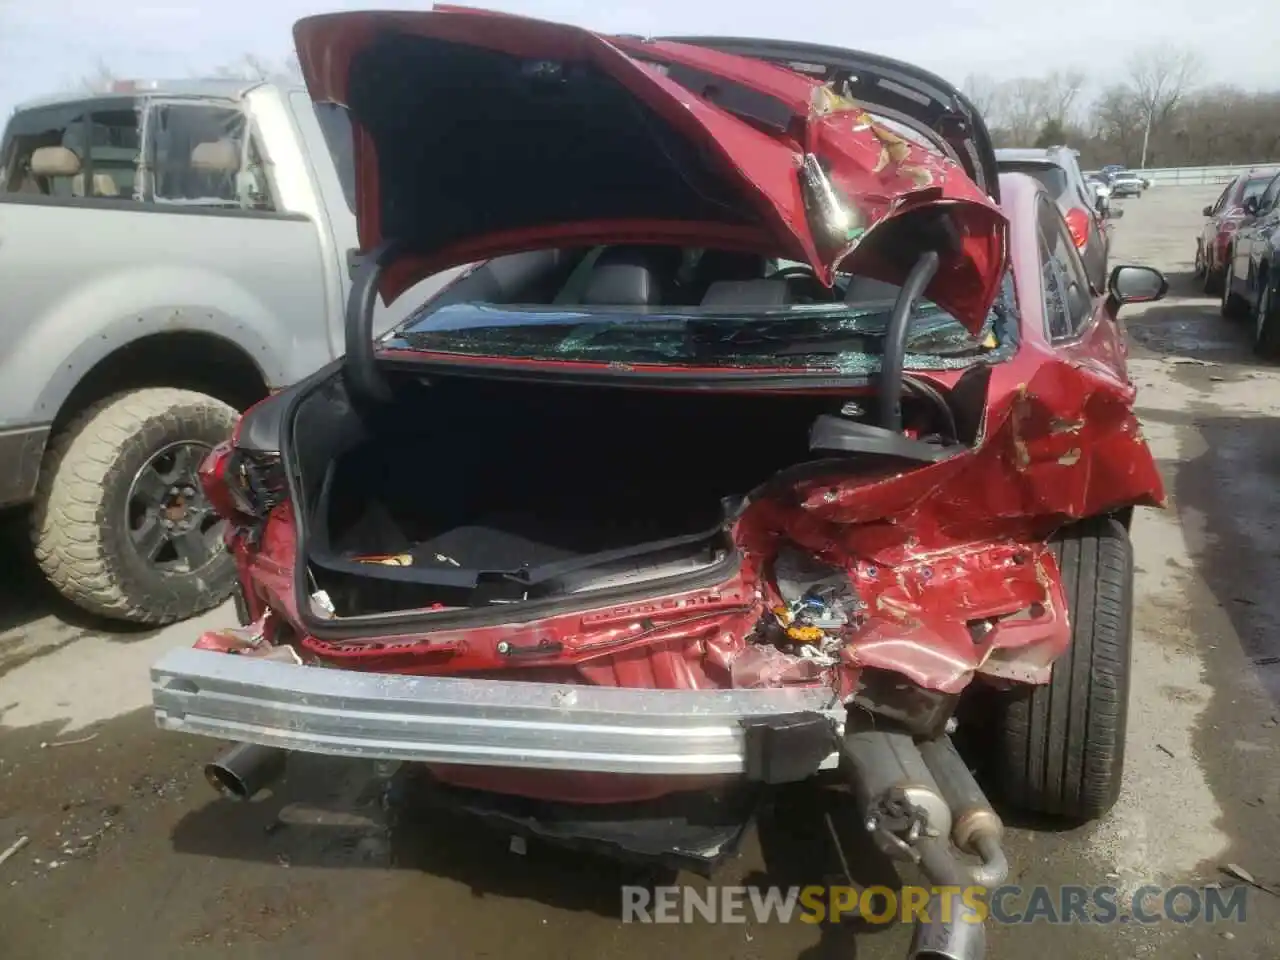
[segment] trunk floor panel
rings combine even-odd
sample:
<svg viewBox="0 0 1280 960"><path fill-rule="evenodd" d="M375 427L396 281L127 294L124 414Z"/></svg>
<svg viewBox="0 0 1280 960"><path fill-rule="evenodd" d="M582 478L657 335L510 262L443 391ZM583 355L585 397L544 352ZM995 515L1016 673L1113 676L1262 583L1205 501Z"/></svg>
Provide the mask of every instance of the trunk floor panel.
<svg viewBox="0 0 1280 960"><path fill-rule="evenodd" d="M316 580L343 617L402 610L475 607L596 589L608 580L632 582L707 566L732 548L725 524L736 502L782 469L810 459L807 436L815 415L840 408L841 398L828 396L695 393L437 378L428 383L398 380L393 401L375 408L354 408L322 395L295 421L315 478L307 546ZM411 554L412 567L355 561ZM325 423L332 412L358 423ZM326 451L324 437L347 438Z"/></svg>
<svg viewBox="0 0 1280 960"><path fill-rule="evenodd" d="M414 567L457 568L496 571L505 571L537 567L635 545L664 540L688 531L681 528L661 530L650 526L574 529L547 519L519 514L493 514L405 545L403 552L412 555ZM353 560L364 554L348 550L343 553Z"/></svg>

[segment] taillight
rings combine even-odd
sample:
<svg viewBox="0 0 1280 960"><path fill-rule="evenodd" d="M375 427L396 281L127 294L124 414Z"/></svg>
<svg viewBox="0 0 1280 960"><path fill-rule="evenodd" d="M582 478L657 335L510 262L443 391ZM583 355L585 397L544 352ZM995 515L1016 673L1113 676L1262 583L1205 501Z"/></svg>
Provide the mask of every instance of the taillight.
<svg viewBox="0 0 1280 960"><path fill-rule="evenodd" d="M1078 250L1082 250L1087 246L1089 227L1089 215L1078 209L1073 208L1066 212L1065 218L1074 244Z"/></svg>
<svg viewBox="0 0 1280 960"><path fill-rule="evenodd" d="M221 517L232 518L237 514L245 518L263 519L277 506L287 499L288 492L279 455L251 452L235 447L233 439L218 445L203 462L199 472L202 487L208 500Z"/></svg>

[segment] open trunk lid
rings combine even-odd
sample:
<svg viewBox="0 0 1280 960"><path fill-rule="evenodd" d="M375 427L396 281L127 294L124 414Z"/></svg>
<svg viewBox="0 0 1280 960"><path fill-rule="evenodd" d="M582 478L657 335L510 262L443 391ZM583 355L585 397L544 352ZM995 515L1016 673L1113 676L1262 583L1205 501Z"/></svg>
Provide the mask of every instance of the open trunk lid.
<svg viewBox="0 0 1280 960"><path fill-rule="evenodd" d="M313 100L344 104L354 120L357 212L362 249L396 250L378 281L388 302L425 277L452 266L535 248L637 242L752 250L809 263L828 286L838 267L899 284L923 249L938 249L942 265L925 294L975 332L981 327L998 292L1006 261L1006 222L998 206L986 132L945 83L922 97L929 76L919 72L895 93L893 78L867 86L852 70L860 64L881 80L893 72L868 55L760 41L651 42L601 36L579 28L463 8L438 8L430 12L357 12L309 17L294 26L299 58ZM867 106L921 133L933 148L901 135L866 111ZM832 84L836 79L849 91L880 90L882 103L857 104Z"/></svg>

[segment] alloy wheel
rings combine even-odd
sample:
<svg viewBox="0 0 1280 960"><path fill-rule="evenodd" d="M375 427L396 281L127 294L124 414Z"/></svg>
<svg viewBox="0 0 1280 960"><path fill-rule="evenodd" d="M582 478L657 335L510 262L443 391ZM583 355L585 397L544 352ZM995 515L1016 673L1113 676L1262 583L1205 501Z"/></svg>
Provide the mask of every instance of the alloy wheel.
<svg viewBox="0 0 1280 960"><path fill-rule="evenodd" d="M222 550L222 529L224 525L205 496L197 475L198 467L210 448L202 443L178 442L164 447L151 456L133 478L126 501L127 527L131 544L137 557L143 564L163 573L189 573L197 571L215 559Z"/></svg>

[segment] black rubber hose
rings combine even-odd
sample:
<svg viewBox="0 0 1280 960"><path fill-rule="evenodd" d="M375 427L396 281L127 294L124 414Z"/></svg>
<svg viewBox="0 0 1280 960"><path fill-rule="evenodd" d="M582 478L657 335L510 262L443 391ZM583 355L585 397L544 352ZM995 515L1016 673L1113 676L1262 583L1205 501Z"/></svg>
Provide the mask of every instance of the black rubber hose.
<svg viewBox="0 0 1280 960"><path fill-rule="evenodd" d="M383 401L390 399L390 389L377 367L372 331L379 279L383 270L394 258L398 250L394 241L386 241L362 258L355 271L344 317L345 348L344 367L345 378L353 393L370 400Z"/></svg>
<svg viewBox="0 0 1280 960"><path fill-rule="evenodd" d="M881 427L900 433L903 426L902 408L903 376L907 338L910 326L912 308L936 273L941 259L936 251L923 252L910 270L895 301L887 329L880 374L880 399Z"/></svg>

